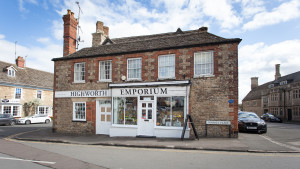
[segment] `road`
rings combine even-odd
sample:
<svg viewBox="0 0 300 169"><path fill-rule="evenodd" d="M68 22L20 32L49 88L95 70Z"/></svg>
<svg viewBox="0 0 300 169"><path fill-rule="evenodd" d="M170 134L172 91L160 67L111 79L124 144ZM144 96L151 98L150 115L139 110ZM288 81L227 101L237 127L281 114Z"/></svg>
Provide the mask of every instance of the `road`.
<svg viewBox="0 0 300 169"><path fill-rule="evenodd" d="M163 169L172 168L206 168L210 169L229 168L233 169L238 168L250 169L254 168L277 169L285 168L294 169L299 169L300 153L257 153L235 152L199 151L193 150L189 151L185 150L149 149L99 146L91 145L79 145L55 143L27 142L19 142L9 141L2 139L0 142L0 157L5 157L8 155L12 158L19 158L24 159L51 162L56 164L49 164L26 162L18 162L18 164L7 159L0 158L1 165L4 162L14 164L12 168L19 165L31 163L33 168L45 168L45 166L53 168L101 168L124 169L147 169L158 168ZM251 133L240 133L241 138L250 138L246 143L256 148L260 146L278 146L279 148L283 145L299 148L298 142L300 141L299 132L300 125L285 124L277 123L270 123L267 134L260 135ZM2 132L8 130L10 134L14 133L12 128L17 129L19 126L14 127L0 126L0 131L1 135L7 135ZM40 128L38 127L28 127L29 130ZM20 129L25 131L27 126ZM257 139L262 141L257 143ZM270 137L271 141L266 139ZM5 144L5 148L1 147Z"/></svg>

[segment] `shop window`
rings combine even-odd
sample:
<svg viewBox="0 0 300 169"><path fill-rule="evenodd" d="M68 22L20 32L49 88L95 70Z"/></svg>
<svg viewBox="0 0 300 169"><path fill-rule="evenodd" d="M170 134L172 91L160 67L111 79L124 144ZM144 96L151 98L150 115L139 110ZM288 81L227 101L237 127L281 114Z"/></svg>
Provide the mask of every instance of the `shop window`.
<svg viewBox="0 0 300 169"><path fill-rule="evenodd" d="M173 54L169 55L162 55L158 57L158 74L160 79L175 78L175 55Z"/></svg>
<svg viewBox="0 0 300 169"><path fill-rule="evenodd" d="M84 102L74 102L73 105L73 120L76 121L86 121L86 103Z"/></svg>
<svg viewBox="0 0 300 169"><path fill-rule="evenodd" d="M214 71L213 52L211 51L207 52L198 52L194 54L194 75L197 76L210 76L214 74Z"/></svg>
<svg viewBox="0 0 300 169"><path fill-rule="evenodd" d="M127 62L127 74L128 80L141 80L141 58L135 58L133 59L128 59Z"/></svg>
<svg viewBox="0 0 300 169"><path fill-rule="evenodd" d="M85 63L75 63L74 68L74 82L85 82Z"/></svg>
<svg viewBox="0 0 300 169"><path fill-rule="evenodd" d="M40 99L42 98L42 91L41 90L37 90L37 98Z"/></svg>
<svg viewBox="0 0 300 169"><path fill-rule="evenodd" d="M100 61L99 64L99 81L111 81L112 77L112 61Z"/></svg>
<svg viewBox="0 0 300 169"><path fill-rule="evenodd" d="M113 98L114 103L113 112L113 124L126 125L137 125L137 97L117 97Z"/></svg>
<svg viewBox="0 0 300 169"><path fill-rule="evenodd" d="M10 114L14 116L15 117L20 117L21 106L17 105L13 105L5 106L6 105L2 106L3 109L2 110L3 114Z"/></svg>
<svg viewBox="0 0 300 169"><path fill-rule="evenodd" d="M177 127L182 127L184 123L184 119L185 101L185 97L181 96L177 96L173 97L157 97L157 120L156 125L158 126Z"/></svg>
<svg viewBox="0 0 300 169"><path fill-rule="evenodd" d="M21 99L21 95L22 91L21 88L16 88L15 95L15 99Z"/></svg>

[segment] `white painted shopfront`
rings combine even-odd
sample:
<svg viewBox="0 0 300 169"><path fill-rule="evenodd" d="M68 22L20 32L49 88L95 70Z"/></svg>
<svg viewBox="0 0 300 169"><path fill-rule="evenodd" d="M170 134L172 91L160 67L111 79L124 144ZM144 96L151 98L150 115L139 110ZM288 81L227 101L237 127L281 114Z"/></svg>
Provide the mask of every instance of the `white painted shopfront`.
<svg viewBox="0 0 300 169"><path fill-rule="evenodd" d="M167 82L137 83L109 84L110 90L96 90L74 91L59 91L55 92L55 97L58 98L83 97L96 97L96 134L105 134L113 137L122 136L137 137L135 136L148 137L165 137L180 138L182 133L185 118L188 111L189 95L190 84L189 81L171 81ZM189 129L186 130L185 137L189 138Z"/></svg>

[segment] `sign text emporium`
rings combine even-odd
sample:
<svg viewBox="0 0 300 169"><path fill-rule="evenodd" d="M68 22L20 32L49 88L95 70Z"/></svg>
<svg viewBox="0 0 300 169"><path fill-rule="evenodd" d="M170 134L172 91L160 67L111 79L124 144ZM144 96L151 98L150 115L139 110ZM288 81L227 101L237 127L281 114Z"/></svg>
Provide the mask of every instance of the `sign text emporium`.
<svg viewBox="0 0 300 169"><path fill-rule="evenodd" d="M161 95L168 94L168 88L142 88L138 89L132 88L128 88L126 89L120 89L121 95Z"/></svg>

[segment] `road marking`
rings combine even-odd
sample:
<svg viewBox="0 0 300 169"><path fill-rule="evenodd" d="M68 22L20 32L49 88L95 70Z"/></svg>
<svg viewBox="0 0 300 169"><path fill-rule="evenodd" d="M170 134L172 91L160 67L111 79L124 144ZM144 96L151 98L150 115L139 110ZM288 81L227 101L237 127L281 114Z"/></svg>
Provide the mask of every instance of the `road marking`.
<svg viewBox="0 0 300 169"><path fill-rule="evenodd" d="M23 161L27 162L40 163L51 164L55 164L56 162L41 161L29 160L22 159L16 158L10 158L4 157L0 157L0 159L7 160Z"/></svg>
<svg viewBox="0 0 300 169"><path fill-rule="evenodd" d="M271 138L267 136L263 135L258 135L269 141L280 146L288 148L296 151L300 151L300 148L289 145L275 141Z"/></svg>

